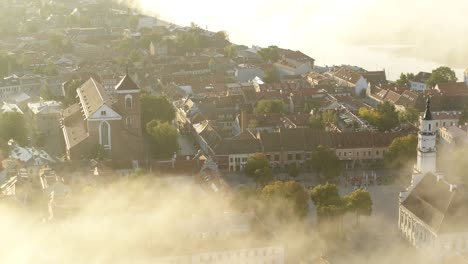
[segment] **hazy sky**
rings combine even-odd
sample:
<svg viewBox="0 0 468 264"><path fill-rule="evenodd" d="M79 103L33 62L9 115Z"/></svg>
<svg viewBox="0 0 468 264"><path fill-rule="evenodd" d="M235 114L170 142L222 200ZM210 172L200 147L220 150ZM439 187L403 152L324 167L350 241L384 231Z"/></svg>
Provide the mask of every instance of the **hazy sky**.
<svg viewBox="0 0 468 264"><path fill-rule="evenodd" d="M136 0L144 11L156 14L163 19L183 25L188 25L193 22L212 31L225 30L230 36L231 41L239 44L267 46L272 45L301 50L316 58L319 65L345 63L362 64L366 67L379 69L386 68L391 71L428 70L435 66L443 64L459 69L468 67L468 23L466 16L468 1L464 0L431 1L423 0L244 0L230 1L200 0L196 1L178 0ZM385 45L377 50L361 49L370 45ZM401 45L407 46L402 50Z"/></svg>

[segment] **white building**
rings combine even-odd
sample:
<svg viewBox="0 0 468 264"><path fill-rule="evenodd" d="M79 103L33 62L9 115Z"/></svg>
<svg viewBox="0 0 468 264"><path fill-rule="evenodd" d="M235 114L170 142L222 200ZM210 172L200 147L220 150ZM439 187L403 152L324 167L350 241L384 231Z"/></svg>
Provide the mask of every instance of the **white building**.
<svg viewBox="0 0 468 264"><path fill-rule="evenodd" d="M426 83L429 78L430 78L431 74L426 72L420 72L415 76L414 80L411 80L410 83L410 89L413 91L424 91L428 88Z"/></svg>
<svg viewBox="0 0 468 264"><path fill-rule="evenodd" d="M439 263L443 257L464 253L468 252L468 226L466 222L468 215L468 192L463 188L459 188L445 180L443 176L436 169L436 130L430 109L430 103L428 98L425 114L421 122L421 130L418 136L417 161L413 171L411 185L404 191L400 193L399 217L398 225L403 237L415 247L425 252L431 256L435 263Z"/></svg>

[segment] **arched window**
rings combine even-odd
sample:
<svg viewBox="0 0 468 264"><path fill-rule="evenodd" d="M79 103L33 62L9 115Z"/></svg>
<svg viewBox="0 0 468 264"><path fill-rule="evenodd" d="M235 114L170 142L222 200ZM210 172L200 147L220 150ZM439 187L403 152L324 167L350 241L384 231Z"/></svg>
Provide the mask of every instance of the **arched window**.
<svg viewBox="0 0 468 264"><path fill-rule="evenodd" d="M125 108L130 109L132 108L132 96L130 95L126 95L125 98Z"/></svg>
<svg viewBox="0 0 468 264"><path fill-rule="evenodd" d="M110 125L107 121L103 121L100 123L99 130L99 139L100 145L101 145L106 149L110 149L111 147L111 129Z"/></svg>
<svg viewBox="0 0 468 264"><path fill-rule="evenodd" d="M126 117L125 122L126 126L129 127L132 125L132 121L131 117Z"/></svg>
<svg viewBox="0 0 468 264"><path fill-rule="evenodd" d="M431 124L428 124L429 131L431 131Z"/></svg>

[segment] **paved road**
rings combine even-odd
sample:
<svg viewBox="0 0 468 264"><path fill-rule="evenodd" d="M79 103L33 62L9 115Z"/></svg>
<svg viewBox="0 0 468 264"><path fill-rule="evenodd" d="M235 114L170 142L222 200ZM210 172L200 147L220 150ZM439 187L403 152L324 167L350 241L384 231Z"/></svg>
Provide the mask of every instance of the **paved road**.
<svg viewBox="0 0 468 264"><path fill-rule="evenodd" d="M195 155L197 152L198 151L194 145L193 141L186 135L183 135L179 133L178 139L179 149L180 147L179 154L180 155Z"/></svg>

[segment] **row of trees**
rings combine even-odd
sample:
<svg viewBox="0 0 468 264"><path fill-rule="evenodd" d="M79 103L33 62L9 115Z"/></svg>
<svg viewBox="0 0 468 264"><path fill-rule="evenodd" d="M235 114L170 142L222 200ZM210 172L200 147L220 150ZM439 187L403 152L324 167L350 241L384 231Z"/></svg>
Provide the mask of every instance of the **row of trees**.
<svg viewBox="0 0 468 264"><path fill-rule="evenodd" d="M333 179L339 176L342 172L342 168L339 160L334 151L321 145L320 145L312 152L308 163L313 169L318 177L324 181ZM273 173L269 165L269 161L263 153L257 153L248 158L245 168L245 172L247 176L251 178L259 185L264 185L273 180ZM288 167L287 172L290 177L295 178L299 175L300 169L294 164L290 164Z"/></svg>
<svg viewBox="0 0 468 264"><path fill-rule="evenodd" d="M354 190L350 195L344 196L340 196L336 185L328 183L323 185L319 185L314 188L311 193L311 199L316 207L316 211L319 222L331 221L343 217L346 212L354 212L356 216L356 224L359 224L359 215L370 215L372 211L372 200L369 192L361 189Z"/></svg>
<svg viewBox="0 0 468 264"><path fill-rule="evenodd" d="M234 198L235 205L240 209L247 211L254 209L262 219L270 224L273 223L280 224L303 219L309 214L309 199L314 203L319 223L330 222L341 218L348 212L354 213L356 217L356 224L359 224L359 216L364 215L370 215L372 211L372 200L369 192L361 189L356 190L345 196L340 196L336 185L328 183L316 186L310 193L305 189L303 185L295 181L276 181L270 183L259 190L246 187L238 189Z"/></svg>
<svg viewBox="0 0 468 264"><path fill-rule="evenodd" d="M429 79L427 79L426 83L429 87L433 87L437 84L439 83L450 82L456 82L457 78L455 72L450 68L445 66L441 66L433 70ZM397 81L397 84L400 85L409 87L410 86L410 82L415 80L416 78L415 74L413 73L401 73L400 77Z"/></svg>

